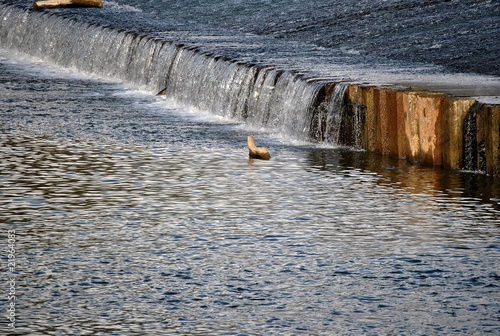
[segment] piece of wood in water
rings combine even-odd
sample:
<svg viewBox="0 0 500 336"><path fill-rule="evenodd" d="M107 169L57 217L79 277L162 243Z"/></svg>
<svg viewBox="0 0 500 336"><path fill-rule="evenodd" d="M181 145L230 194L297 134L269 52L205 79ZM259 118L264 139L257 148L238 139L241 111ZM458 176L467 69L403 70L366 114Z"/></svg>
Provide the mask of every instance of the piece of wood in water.
<svg viewBox="0 0 500 336"><path fill-rule="evenodd" d="M33 9L38 10L48 8L71 7L96 7L101 8L103 4L101 0L43 0L41 1L35 1L33 4Z"/></svg>
<svg viewBox="0 0 500 336"><path fill-rule="evenodd" d="M253 136L249 135L247 139L247 141L249 152L249 157L251 158L255 158L265 160L269 160L271 156L270 155L269 151L264 147L256 147Z"/></svg>

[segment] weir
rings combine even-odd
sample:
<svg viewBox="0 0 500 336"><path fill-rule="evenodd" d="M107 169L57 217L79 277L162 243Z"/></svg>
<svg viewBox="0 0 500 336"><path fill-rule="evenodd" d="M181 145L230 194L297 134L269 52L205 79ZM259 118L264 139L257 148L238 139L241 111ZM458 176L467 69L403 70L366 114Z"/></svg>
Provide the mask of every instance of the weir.
<svg viewBox="0 0 500 336"><path fill-rule="evenodd" d="M325 79L305 72L252 63L200 50L196 47L145 34L97 25L58 15L28 10L12 5L0 5L0 47L15 50L50 61L64 67L126 82L156 94L164 94L184 104L222 116L232 118L257 128L264 127L276 135L303 141L314 141L352 147L408 160L413 163L484 172L500 178L500 105L481 104L470 98L459 98L443 93L354 83L344 80Z"/></svg>

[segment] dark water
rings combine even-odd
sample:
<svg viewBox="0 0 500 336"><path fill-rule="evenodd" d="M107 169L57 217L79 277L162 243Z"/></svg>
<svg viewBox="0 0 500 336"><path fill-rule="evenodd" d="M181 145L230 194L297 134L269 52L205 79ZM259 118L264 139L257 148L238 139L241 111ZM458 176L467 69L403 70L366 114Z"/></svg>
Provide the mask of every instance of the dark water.
<svg viewBox="0 0 500 336"><path fill-rule="evenodd" d="M2 245L6 246L6 230L16 230L16 273L2 269L2 275L16 278L16 330L9 329L6 323L7 296L2 294L1 332L10 335L267 335L496 334L499 328L500 191L487 176L422 168L350 150L284 142L264 131L255 133L258 144L268 146L273 157L270 161L252 161L247 158L245 138L249 131L244 125L196 111L122 85L60 70L33 59L14 61L19 55L3 54L0 64L0 194Z"/></svg>
<svg viewBox="0 0 500 336"><path fill-rule="evenodd" d="M321 1L280 0L276 1L263 0L241 1L236 0L214 1L141 1L130 0L116 2L122 4L129 4L160 20L178 23L184 30L192 30L194 26L206 29L222 28L310 44L358 55L383 57L390 59L440 65L454 72L472 72L500 76L500 48L498 42L500 38L500 2L491 0L435 0L431 1L399 0L371 1L363 0L354 2L345 0Z"/></svg>

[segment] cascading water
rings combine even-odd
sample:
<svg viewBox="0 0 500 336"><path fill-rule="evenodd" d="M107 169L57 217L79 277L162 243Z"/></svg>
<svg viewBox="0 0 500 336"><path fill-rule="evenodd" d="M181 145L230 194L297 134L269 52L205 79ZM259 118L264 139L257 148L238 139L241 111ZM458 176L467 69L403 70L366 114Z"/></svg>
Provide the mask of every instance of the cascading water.
<svg viewBox="0 0 500 336"><path fill-rule="evenodd" d="M344 116L346 112L345 109L344 98L345 100L345 93L349 83L340 83L335 86L330 104L328 108L328 112L326 116L326 120L325 137L326 142L334 144L341 144L341 133Z"/></svg>
<svg viewBox="0 0 500 336"><path fill-rule="evenodd" d="M363 112L362 107L358 104L354 105L356 106L352 106L352 121L353 119L352 128L352 133L351 131L352 137L351 146L356 149L362 149L362 142L363 120Z"/></svg>
<svg viewBox="0 0 500 336"><path fill-rule="evenodd" d="M477 167L477 154L476 150L477 146L476 135L476 111L471 110L466 117L464 121L464 128L463 132L464 136L464 143L463 147L464 149L463 158L463 162L462 166L464 170L469 171L475 171Z"/></svg>
<svg viewBox="0 0 500 336"><path fill-rule="evenodd" d="M33 13L9 6L1 6L0 14L3 18L0 39L1 46L37 56L66 67L131 83L140 88L156 93L160 92L184 104L219 115L236 119L256 128L264 127L276 135L303 141L309 140L310 128L318 93L326 82L309 77L301 73L241 62L149 36L128 31L122 31L47 14ZM330 121L327 131L335 133L327 139L332 143L338 143L340 120ZM335 95L331 104L335 110L342 109L342 92ZM346 84L338 84L345 92ZM81 32L77 36L74 31ZM328 116L334 119L338 116Z"/></svg>
<svg viewBox="0 0 500 336"><path fill-rule="evenodd" d="M476 103L470 110L464 120L463 131L463 157L462 168L464 171L486 173L485 145L484 140L478 141L478 129L477 124L478 114L481 109L481 104Z"/></svg>

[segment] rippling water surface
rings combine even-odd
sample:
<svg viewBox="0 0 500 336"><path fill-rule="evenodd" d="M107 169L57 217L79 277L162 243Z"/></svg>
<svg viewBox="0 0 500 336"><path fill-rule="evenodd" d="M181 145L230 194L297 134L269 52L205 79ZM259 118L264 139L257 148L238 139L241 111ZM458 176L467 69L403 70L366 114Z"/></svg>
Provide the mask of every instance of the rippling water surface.
<svg viewBox="0 0 500 336"><path fill-rule="evenodd" d="M487 176L414 167L404 163L338 148L319 148L305 144L290 145L267 130L254 130L258 144L268 146L273 157L270 161L248 160L245 140L249 130L231 121L215 119L117 84L51 70L37 71L40 64L16 62L4 55L0 59L0 199L2 238L8 230L16 230L17 329L7 329L2 311L1 333L25 335L156 335L174 334L191 335L474 334L498 334L499 326L500 189Z"/></svg>
<svg viewBox="0 0 500 336"><path fill-rule="evenodd" d="M191 1L187 3L181 0L117 0L109 2L109 6L116 6L125 11L134 9L157 18L161 21L171 23L176 29L184 30L224 28L235 31L268 36L281 40L291 40L330 49L331 53L345 52L354 55L372 56L376 55L391 59L440 65L454 72L473 72L498 76L500 70L499 57L500 48L497 42L500 37L500 2L492 0L436 0L432 1L410 0L359 0L355 2L347 0L272 0L233 0ZM375 62L366 58L371 65Z"/></svg>

